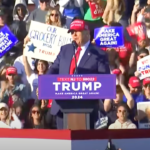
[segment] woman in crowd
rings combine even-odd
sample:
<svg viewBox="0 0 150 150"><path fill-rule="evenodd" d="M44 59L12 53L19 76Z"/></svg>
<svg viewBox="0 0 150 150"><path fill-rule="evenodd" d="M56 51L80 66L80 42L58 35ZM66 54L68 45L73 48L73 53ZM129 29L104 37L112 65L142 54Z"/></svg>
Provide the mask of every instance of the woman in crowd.
<svg viewBox="0 0 150 150"><path fill-rule="evenodd" d="M135 124L133 124L131 120L128 118L130 111L128 105L126 103L122 103L118 105L117 108L117 115L118 119L114 122L116 123L114 123L109 126L109 129L135 129L137 128Z"/></svg>
<svg viewBox="0 0 150 150"><path fill-rule="evenodd" d="M26 123L25 126L25 128L40 129L45 129L46 127L44 116L43 112L42 114L42 109L41 108L38 104L34 104L31 109L29 114L29 118Z"/></svg>
<svg viewBox="0 0 150 150"><path fill-rule="evenodd" d="M27 57L25 56L23 56L23 60L26 74L27 75L27 79L31 87L31 93L32 99L36 100L37 99L36 92L38 85L38 75L41 75L46 74L47 70L48 72L49 65L47 61L41 60L36 60L34 66L35 64L35 68L34 71L32 70L27 60Z"/></svg>
<svg viewBox="0 0 150 150"><path fill-rule="evenodd" d="M124 94L127 99L127 103L128 107L132 110L134 107L134 101L129 91L124 84L124 78L122 74L120 74L117 78L118 85L116 87L116 99L110 100L112 99L105 99L104 104L104 109L107 113L109 120L110 123L114 123L117 118L116 113L117 109L116 109L119 104L123 101L123 96Z"/></svg>
<svg viewBox="0 0 150 150"><path fill-rule="evenodd" d="M59 27L63 27L62 23L61 16L60 12L56 9L50 9L47 14L46 17L46 24L55 26Z"/></svg>
<svg viewBox="0 0 150 150"><path fill-rule="evenodd" d="M27 97L27 91L25 85L20 83L20 82L17 81L17 71L15 67L8 67L6 71L6 84L1 87L0 94L0 100L1 102L5 102L10 107L12 107L13 103L19 100L20 99L22 99L24 103L25 101L26 103Z"/></svg>
<svg viewBox="0 0 150 150"><path fill-rule="evenodd" d="M20 120L18 118L13 110L14 109L10 109L9 111L9 106L8 108L7 104L3 103L0 103L0 128L7 128L20 129L22 128L22 124Z"/></svg>

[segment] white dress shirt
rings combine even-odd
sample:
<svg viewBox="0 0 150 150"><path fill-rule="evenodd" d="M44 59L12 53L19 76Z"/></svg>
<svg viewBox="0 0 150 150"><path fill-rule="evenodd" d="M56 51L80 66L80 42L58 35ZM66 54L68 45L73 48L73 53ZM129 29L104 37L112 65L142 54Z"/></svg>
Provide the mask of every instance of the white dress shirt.
<svg viewBox="0 0 150 150"><path fill-rule="evenodd" d="M88 47L90 43L90 41L88 41L85 45L81 46L81 50L82 49L80 52L78 62L77 61L77 66L78 66L84 54Z"/></svg>

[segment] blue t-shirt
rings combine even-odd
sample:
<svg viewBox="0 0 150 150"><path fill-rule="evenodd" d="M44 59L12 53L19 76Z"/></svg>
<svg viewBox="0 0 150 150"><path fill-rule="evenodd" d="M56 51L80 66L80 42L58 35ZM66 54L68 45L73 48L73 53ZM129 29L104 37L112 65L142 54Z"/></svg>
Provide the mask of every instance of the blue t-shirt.
<svg viewBox="0 0 150 150"><path fill-rule="evenodd" d="M135 102L137 103L137 100L140 94L131 94ZM123 98L123 102L127 102L127 99L124 94Z"/></svg>
<svg viewBox="0 0 150 150"><path fill-rule="evenodd" d="M137 104L139 102L145 102L150 101L150 99L148 99L144 96L146 95L140 94L136 100Z"/></svg>

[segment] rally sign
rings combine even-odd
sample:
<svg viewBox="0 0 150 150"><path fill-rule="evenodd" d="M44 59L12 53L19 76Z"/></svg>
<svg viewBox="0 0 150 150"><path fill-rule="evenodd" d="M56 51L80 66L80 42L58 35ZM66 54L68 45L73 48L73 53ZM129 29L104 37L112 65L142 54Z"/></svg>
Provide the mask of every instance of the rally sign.
<svg viewBox="0 0 150 150"><path fill-rule="evenodd" d="M103 99L107 98L112 99L116 98L116 76L114 75L98 75L93 74L89 75L45 75L39 76L39 88L39 99L85 99L91 99L89 100L96 99ZM109 85L109 89L108 87Z"/></svg>
<svg viewBox="0 0 150 150"><path fill-rule="evenodd" d="M95 42L98 46L103 47L120 47L124 46L123 30L123 27L103 27L101 28L96 28L94 31L94 36Z"/></svg>
<svg viewBox="0 0 150 150"><path fill-rule="evenodd" d="M24 50L24 54L25 56L29 56L32 58L40 59L52 62L56 59L57 56L60 51L60 47L66 44L71 43L71 35L67 33L68 31L69 30L58 27L45 24L33 21L31 21L30 29L28 35L31 40L26 46Z"/></svg>
<svg viewBox="0 0 150 150"><path fill-rule="evenodd" d="M137 62L137 70L140 74L139 78L141 79L141 80L145 78L150 77L150 55L147 56L141 59Z"/></svg>
<svg viewBox="0 0 150 150"><path fill-rule="evenodd" d="M139 121L138 122L140 130L141 129L149 129L150 127L150 114L149 116L150 110L150 102L140 102L138 103L137 104L137 108Z"/></svg>
<svg viewBox="0 0 150 150"><path fill-rule="evenodd" d="M134 24L128 27L127 26L127 30L130 36L134 38L138 41L145 40L147 37L146 29L146 25L145 24L141 22L138 22Z"/></svg>
<svg viewBox="0 0 150 150"><path fill-rule="evenodd" d="M6 52L10 50L14 45L17 45L15 44L19 41L18 40L15 36L10 30L7 26L4 26L0 31L0 57L4 56Z"/></svg>
<svg viewBox="0 0 150 150"><path fill-rule="evenodd" d="M91 15L93 19L98 19L96 18L102 17L103 13L104 13L104 9L97 4L98 3L93 2L89 2L90 12L91 10Z"/></svg>

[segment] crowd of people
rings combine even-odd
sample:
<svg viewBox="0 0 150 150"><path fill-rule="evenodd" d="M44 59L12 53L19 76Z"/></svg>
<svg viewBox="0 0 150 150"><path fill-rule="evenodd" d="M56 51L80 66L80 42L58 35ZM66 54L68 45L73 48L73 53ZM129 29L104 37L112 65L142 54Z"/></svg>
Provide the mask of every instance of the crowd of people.
<svg viewBox="0 0 150 150"><path fill-rule="evenodd" d="M24 47L30 40L28 33L30 27L30 23L32 20L38 22L62 28L69 29L72 21L81 20L88 26L88 32L86 28L81 30L82 31L71 30L72 39L73 39L80 43L91 43L96 46L94 38L94 29L106 26L118 27L122 26L124 30L124 47L110 48L103 47L101 51L107 54L111 74L116 74L117 78L116 87L116 99L106 99L98 101L99 105L98 111L100 115L96 115L101 118L107 117L108 121L102 128L115 129L134 129L138 128L138 121L143 119L146 116L139 116L137 109L137 103L142 102L148 102L150 99L150 78L146 78L142 80L139 79L140 75L140 72L136 71L137 61L149 55L149 47L150 27L149 23L150 15L150 0L145 1L139 0L140 1L134 0L130 1L126 0L49 0L33 0L35 7L33 11L29 11L28 6L28 1L24 0L11 0L11 3L4 0L0 0L0 29L7 25L15 36L18 38L19 42L4 55L0 60L0 128L8 128L25 129L29 128L44 129L61 129L59 122L63 114L59 111L54 114L51 112L51 108L55 100L38 100L38 75L43 75L49 73L53 68L53 62L49 62L28 57L23 55L23 51ZM141 22L146 25L147 33L146 37L135 41L129 34L126 28L131 25L136 24L134 23ZM95 19L92 18L89 2L95 2L103 12L102 16ZM99 71L100 74L109 73L109 71L103 71L103 67ZM95 117L97 119L92 119L94 123L99 119ZM150 120L150 113L148 110L148 115Z"/></svg>

